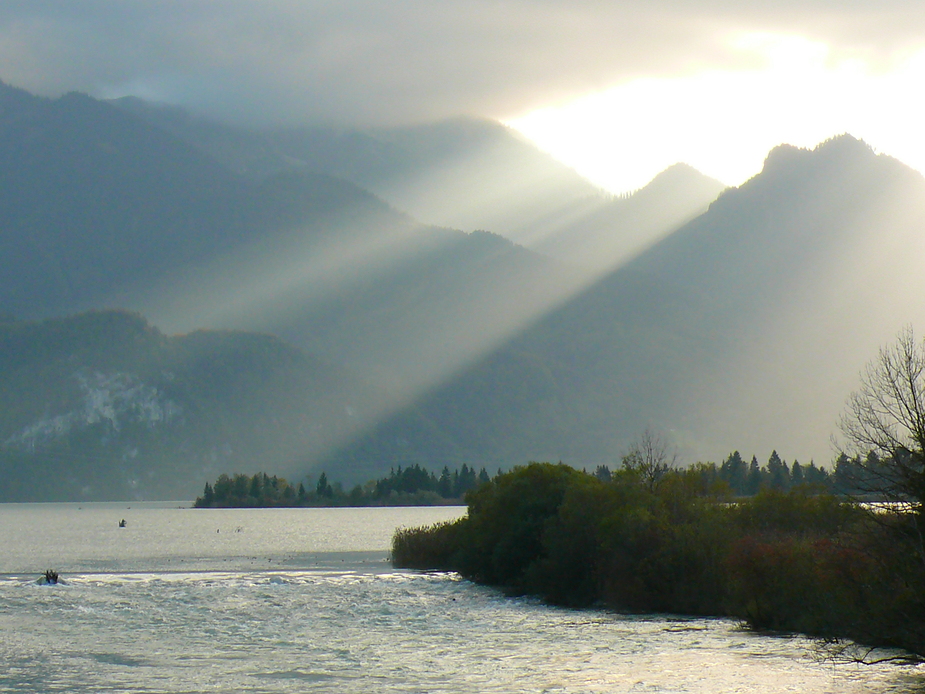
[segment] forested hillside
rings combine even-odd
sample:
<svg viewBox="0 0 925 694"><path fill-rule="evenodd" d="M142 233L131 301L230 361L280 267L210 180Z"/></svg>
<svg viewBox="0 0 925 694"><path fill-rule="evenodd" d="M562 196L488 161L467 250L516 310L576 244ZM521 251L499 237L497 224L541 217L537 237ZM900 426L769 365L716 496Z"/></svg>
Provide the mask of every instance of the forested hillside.
<svg viewBox="0 0 925 694"><path fill-rule="evenodd" d="M192 499L202 488L202 481L228 469L249 468L257 464L299 475L313 452L324 450L355 430L357 420L349 415L353 404L376 396L367 385L332 365L310 357L272 336L228 331L203 331L167 337L136 314L99 310L56 321L0 322L0 501L123 499Z"/></svg>

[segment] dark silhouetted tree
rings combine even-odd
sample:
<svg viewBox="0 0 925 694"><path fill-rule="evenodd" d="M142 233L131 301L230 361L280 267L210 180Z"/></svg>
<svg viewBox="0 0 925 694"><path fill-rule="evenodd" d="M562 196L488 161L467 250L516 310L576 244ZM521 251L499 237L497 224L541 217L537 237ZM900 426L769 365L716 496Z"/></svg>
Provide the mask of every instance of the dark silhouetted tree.
<svg viewBox="0 0 925 694"><path fill-rule="evenodd" d="M334 493L333 487L329 484L326 473L322 472L316 486L316 493L318 497L325 498L332 498Z"/></svg>
<svg viewBox="0 0 925 694"><path fill-rule="evenodd" d="M917 343L911 326L901 330L894 344L882 348L877 358L868 364L861 376L861 387L851 394L839 426L847 441L849 450L860 463L858 485L895 501L908 502L920 511L925 497L925 342Z"/></svg>

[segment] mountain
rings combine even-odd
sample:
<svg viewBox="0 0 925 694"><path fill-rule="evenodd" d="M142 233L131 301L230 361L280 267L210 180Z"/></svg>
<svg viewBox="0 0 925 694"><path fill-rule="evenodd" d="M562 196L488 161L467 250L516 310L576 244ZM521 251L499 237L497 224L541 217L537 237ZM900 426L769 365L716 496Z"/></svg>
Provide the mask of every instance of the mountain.
<svg viewBox="0 0 925 694"><path fill-rule="evenodd" d="M333 176L356 184L427 224L466 230L490 230L526 246L545 234L565 217L611 202L613 198L503 124L484 119L462 118L399 128L351 129L324 127L251 130L201 118L175 107L153 104L131 96L112 101L121 109L135 115L198 148L233 171L257 180L285 171L306 171Z"/></svg>
<svg viewBox="0 0 925 694"><path fill-rule="evenodd" d="M687 222L703 213L725 188L723 184L684 164L676 164L657 175L649 184L632 194L605 200L589 199L582 206L570 209L555 220L550 220L549 233L534 239L530 245L532 249L550 256L600 272L609 271L630 259Z"/></svg>
<svg viewBox="0 0 925 694"><path fill-rule="evenodd" d="M665 432L688 460L723 457L733 449L827 462L834 423L862 365L904 324L920 322L925 190L921 175L846 135L807 151L783 145L770 153L760 175L708 203L718 185L686 167L675 167L628 198L582 197L581 186L551 201L543 222L523 222L548 245L545 256L488 231L462 231L422 224L356 184L310 168L308 158L368 177L408 192L408 182L464 151L467 132L474 152L505 129L462 121L439 127L372 133L325 131L311 148L307 131L257 134L196 122L204 144L135 112L148 104L113 105L80 95L45 100L2 85L0 96L0 311L8 330L34 336L25 342L6 341L1 354L47 355L47 362L4 368L0 380L6 404L3 437L10 476L35 466L30 446L61 423L81 421L100 427L70 428L58 459L78 459L85 430L88 467L115 475L134 449L193 450L184 463L163 463L178 482L187 469L201 486L205 462L277 461L281 471L326 469L331 478L362 482L397 464L507 466L533 459L562 460L580 465L613 464L646 426ZM44 337L34 321L92 308L130 308L151 320L115 342L150 344L156 369L49 350L81 342L74 336ZM133 413L172 410L150 390L170 394L185 412L211 412L186 428L153 428ZM98 402L118 403L120 448L110 446ZM209 402L173 391L171 383L193 383L188 392L206 392L212 380L225 384ZM160 480L159 458L151 453L142 468ZM436 190L466 176L432 174ZM80 335L108 332L91 320ZM133 467L117 487L139 478ZM83 486L104 490L100 479Z"/></svg>
<svg viewBox="0 0 925 694"><path fill-rule="evenodd" d="M925 317L919 261L925 249L925 184L920 174L846 135L807 151L783 145L770 153L761 173L737 189L727 190L701 215L547 315L524 332L417 402L415 410L430 422L427 432L399 415L383 423L372 434L337 454L344 459L362 458L383 441L402 439L405 460L459 459L506 466L531 460L561 460L580 465L613 464L647 425L663 433L677 444L685 460L719 459L735 449L767 455L773 448L792 457L828 462L833 455L830 440L843 405L864 363L906 323L921 325ZM392 445L388 455L403 454ZM439 442L428 432L441 431Z"/></svg>
<svg viewBox="0 0 925 694"><path fill-rule="evenodd" d="M661 237L703 212L725 186L684 164L673 165L640 190L620 197L606 194L499 122L461 117L442 122L391 129L294 128L277 130L251 130L197 117L177 107L153 104L131 96L111 102L198 148L230 169L257 181L284 171L312 171L352 182L420 220L443 227L490 230L540 253L600 272L625 261Z"/></svg>
<svg viewBox="0 0 925 694"><path fill-rule="evenodd" d="M307 461L357 428L352 405L376 396L367 384L268 335L223 331L203 331L167 337L136 314L117 311L93 311L58 320L0 323L0 501L135 499L189 499L201 492L203 483L223 472L268 470L298 479L307 471Z"/></svg>
<svg viewBox="0 0 925 694"><path fill-rule="evenodd" d="M25 318L40 318L105 307L138 310L164 330L185 332L204 327L268 331L362 372L379 374L404 391L456 369L477 350L500 340L559 297L560 284L572 282L571 272L498 236L425 226L351 183L324 174L286 169L258 180L239 175L194 146L124 109L74 93L49 101L3 85L0 100L5 116L0 125L0 276L0 311Z"/></svg>
<svg viewBox="0 0 925 694"><path fill-rule="evenodd" d="M321 129L288 130L271 134L278 149L304 162L307 168L346 179L371 191L425 223L468 230L477 229L490 230L529 247L533 236L554 217L589 200L605 200L610 198L571 169L541 151L516 132L499 123L483 119L459 118L441 122L401 128L338 132Z"/></svg>
<svg viewBox="0 0 925 694"><path fill-rule="evenodd" d="M46 100L0 85L0 259L0 315L34 321L92 309L123 308L140 312L163 332L199 334L201 329L273 332L316 358L379 384L349 399L355 427L371 426L523 328L557 302L578 279L571 270L494 234L425 226L353 184L327 175L289 169L258 179L240 175L183 140L125 110L77 93ZM344 442L352 428L322 426L327 432L317 447L305 446L299 457L307 471L327 449ZM31 427L42 408L36 405L18 426ZM71 385L84 382L70 373L57 375Z"/></svg>
<svg viewBox="0 0 925 694"><path fill-rule="evenodd" d="M371 195L347 183L320 175L278 176L256 185L239 177L194 148L139 119L82 94L68 94L56 100L37 98L5 85L0 87L0 215L4 223L0 233L0 304L6 312L25 317L59 314L101 305L116 305L134 288L144 288L181 268L204 263L240 246L258 244L287 233L295 226L316 234L342 231L347 216L375 215L382 224L413 226L413 221L396 213Z"/></svg>

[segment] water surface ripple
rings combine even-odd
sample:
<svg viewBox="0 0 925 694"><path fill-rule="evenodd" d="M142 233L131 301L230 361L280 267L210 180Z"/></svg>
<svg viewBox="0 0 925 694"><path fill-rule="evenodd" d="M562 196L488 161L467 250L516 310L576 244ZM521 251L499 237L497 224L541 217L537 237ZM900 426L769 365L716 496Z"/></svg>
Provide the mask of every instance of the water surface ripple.
<svg viewBox="0 0 925 694"><path fill-rule="evenodd" d="M214 512L164 508L84 505L81 509L46 506L47 521L39 519L36 508L0 507L0 531L4 545L0 578L0 692L426 692L430 693L547 692L847 693L924 691L916 669L835 665L819 660L812 643L802 638L752 634L729 620L638 616L550 608L531 600L511 599L448 574L393 571L384 560L388 538L397 525L414 525L460 514L462 509L361 509ZM16 534L24 514L39 524L70 520L59 541L49 527ZM64 585L40 587L34 580L47 565L63 570ZM28 547L42 536L50 545ZM227 532L231 540L212 539ZM128 527L117 529L123 516Z"/></svg>

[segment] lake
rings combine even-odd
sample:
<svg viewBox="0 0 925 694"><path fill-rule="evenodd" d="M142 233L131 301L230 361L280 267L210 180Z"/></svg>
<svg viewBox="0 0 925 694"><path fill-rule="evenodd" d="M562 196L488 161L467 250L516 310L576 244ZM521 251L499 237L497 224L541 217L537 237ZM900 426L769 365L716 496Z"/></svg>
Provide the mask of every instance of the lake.
<svg viewBox="0 0 925 694"><path fill-rule="evenodd" d="M190 509L179 503L104 503L98 504L0 504L0 692L443 692L447 693L518 692L582 693L589 692L806 693L925 692L922 669L836 664L823 660L813 642L799 637L755 634L741 628L735 621L550 608L530 599L512 599L449 574L393 571L386 557L394 528L423 525L460 516L463 507L332 509ZM60 571L63 584L42 587L35 581L47 567Z"/></svg>

